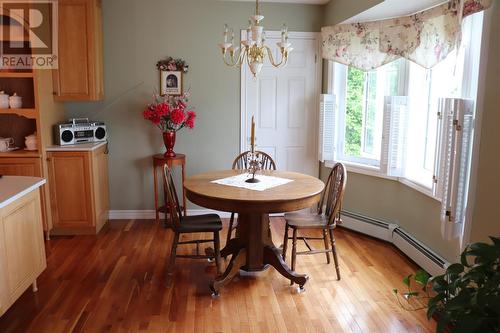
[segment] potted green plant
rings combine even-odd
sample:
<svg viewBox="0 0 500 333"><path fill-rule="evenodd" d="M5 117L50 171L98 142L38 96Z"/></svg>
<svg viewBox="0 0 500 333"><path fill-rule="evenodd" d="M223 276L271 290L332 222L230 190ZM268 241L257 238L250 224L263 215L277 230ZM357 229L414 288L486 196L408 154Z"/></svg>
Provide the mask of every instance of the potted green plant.
<svg viewBox="0 0 500 333"><path fill-rule="evenodd" d="M500 332L500 237L490 237L492 244L480 243L475 243L468 245L461 255L460 263L455 263L446 268L445 274L431 277L424 271L419 271L404 278L403 282L409 289L403 293L395 289L393 291L400 305L407 310L416 310L427 308L427 316L430 320L433 317L437 319L437 333L448 331L460 333L465 332L469 333L480 332ZM414 285L419 285L421 290L415 290ZM419 306L415 306L409 303L413 300Z"/></svg>

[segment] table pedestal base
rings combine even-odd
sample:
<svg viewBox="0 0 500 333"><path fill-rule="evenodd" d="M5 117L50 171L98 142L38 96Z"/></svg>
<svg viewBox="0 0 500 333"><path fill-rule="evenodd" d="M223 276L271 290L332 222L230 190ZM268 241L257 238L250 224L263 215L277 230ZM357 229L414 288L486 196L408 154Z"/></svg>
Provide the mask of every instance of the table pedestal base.
<svg viewBox="0 0 500 333"><path fill-rule="evenodd" d="M239 214L238 224L236 238L232 239L221 251L221 256L224 257L231 255L231 260L224 273L213 281L210 285L212 291L216 296L220 289L235 277L239 272L240 268L249 272L262 271L268 265L272 266L282 275L302 288L308 280L308 275L294 273L283 260L279 249L275 247L272 241L268 214Z"/></svg>
<svg viewBox="0 0 500 333"><path fill-rule="evenodd" d="M265 264L262 270L258 271L253 270L253 271L246 270L245 266L241 267L240 270L239 275L243 277L261 277L267 274L271 266L267 264Z"/></svg>

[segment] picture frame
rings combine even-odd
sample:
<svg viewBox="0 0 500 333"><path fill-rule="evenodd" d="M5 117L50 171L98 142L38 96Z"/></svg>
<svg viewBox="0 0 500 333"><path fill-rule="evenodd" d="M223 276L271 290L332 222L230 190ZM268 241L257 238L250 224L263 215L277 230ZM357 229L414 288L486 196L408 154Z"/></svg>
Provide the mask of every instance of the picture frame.
<svg viewBox="0 0 500 333"><path fill-rule="evenodd" d="M173 96L178 95L182 95L183 91L183 80L182 71L174 71L162 70L160 76L161 86L160 84L161 90L161 95L171 95Z"/></svg>

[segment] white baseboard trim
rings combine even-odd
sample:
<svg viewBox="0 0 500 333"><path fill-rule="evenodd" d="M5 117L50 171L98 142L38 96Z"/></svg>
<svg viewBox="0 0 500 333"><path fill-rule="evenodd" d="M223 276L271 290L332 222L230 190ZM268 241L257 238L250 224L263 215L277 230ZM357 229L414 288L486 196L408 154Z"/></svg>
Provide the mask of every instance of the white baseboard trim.
<svg viewBox="0 0 500 333"><path fill-rule="evenodd" d="M108 216L109 220L126 219L155 219L155 210L110 210ZM230 212L225 212L207 209L188 209L187 212L188 216L192 215L213 214L218 214L222 218L230 218L231 214ZM281 216L284 214L271 214L271 216ZM163 218L163 213L160 213L160 218Z"/></svg>
<svg viewBox="0 0 500 333"><path fill-rule="evenodd" d="M446 259L441 256L432 249L420 241L410 233L404 230L403 228L396 224L381 220L372 218L353 212L343 211L342 216L343 223L339 226L349 229L392 243L422 268L432 275L436 275L443 274L445 270L450 264Z"/></svg>
<svg viewBox="0 0 500 333"><path fill-rule="evenodd" d="M154 210L110 210L108 216L109 220L126 219L155 219L155 214Z"/></svg>

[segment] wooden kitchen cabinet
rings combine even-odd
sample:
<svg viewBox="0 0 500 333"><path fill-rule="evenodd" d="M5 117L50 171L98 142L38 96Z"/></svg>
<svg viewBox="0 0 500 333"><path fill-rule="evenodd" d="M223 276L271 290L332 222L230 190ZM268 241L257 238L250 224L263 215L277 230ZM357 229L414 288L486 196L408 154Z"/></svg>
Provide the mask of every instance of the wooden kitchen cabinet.
<svg viewBox="0 0 500 333"><path fill-rule="evenodd" d="M91 101L102 100L104 96L103 87L102 23L102 17L101 0L59 0L58 5L59 28L58 39L58 69L54 71L54 98L58 101Z"/></svg>
<svg viewBox="0 0 500 333"><path fill-rule="evenodd" d="M43 172L42 171L41 161L39 157L4 157L0 159L0 175L15 175L19 176L42 177ZM46 212L45 206L46 198L43 190L41 195L42 209L42 221L43 229L47 234L50 229Z"/></svg>
<svg viewBox="0 0 500 333"><path fill-rule="evenodd" d="M15 175L22 176L41 177L42 173L41 164L40 158L26 158L14 157L10 158L0 158L0 175Z"/></svg>
<svg viewBox="0 0 500 333"><path fill-rule="evenodd" d="M36 189L17 200L0 209L0 316L22 295L27 288L32 284L36 290L36 279L46 267L46 261L41 218L41 210L40 191Z"/></svg>
<svg viewBox="0 0 500 333"><path fill-rule="evenodd" d="M108 219L109 203L107 146L104 145L92 151L51 151L47 153L51 199L53 226L52 234L97 234L106 223Z"/></svg>

